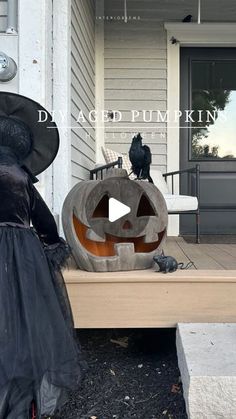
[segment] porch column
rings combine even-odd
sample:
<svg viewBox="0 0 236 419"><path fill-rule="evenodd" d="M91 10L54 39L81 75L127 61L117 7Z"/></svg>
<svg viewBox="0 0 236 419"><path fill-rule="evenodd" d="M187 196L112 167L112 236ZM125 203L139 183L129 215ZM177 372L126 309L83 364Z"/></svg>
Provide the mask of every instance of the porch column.
<svg viewBox="0 0 236 419"><path fill-rule="evenodd" d="M167 125L167 172L178 171L180 168L179 141L179 125L178 118L174 121L173 115L179 114L180 106L180 87L179 83L180 71L180 49L179 44L172 44L169 32L167 32L167 108L171 116L170 121ZM179 215L169 215L168 236L179 236ZM175 181L174 190L177 195L179 192L179 180L178 176L174 176L174 183Z"/></svg>
<svg viewBox="0 0 236 419"><path fill-rule="evenodd" d="M71 15L71 1L59 0L53 1L53 108L55 112L55 121L58 125L60 136L60 147L58 155L53 166L53 205L54 213L60 215L61 213L63 202L71 187L71 103ZM59 216L59 226L62 233L61 221Z"/></svg>
<svg viewBox="0 0 236 419"><path fill-rule="evenodd" d="M52 29L52 0L48 0L34 1L29 4L29 0L19 0L18 7L18 26L19 32L18 53L19 57L18 62L18 81L17 92L31 98L44 106L50 111L52 108L52 73L51 69L52 55L52 41L51 37ZM52 210L52 169L51 167L39 177L40 182L37 187L46 200L48 205Z"/></svg>

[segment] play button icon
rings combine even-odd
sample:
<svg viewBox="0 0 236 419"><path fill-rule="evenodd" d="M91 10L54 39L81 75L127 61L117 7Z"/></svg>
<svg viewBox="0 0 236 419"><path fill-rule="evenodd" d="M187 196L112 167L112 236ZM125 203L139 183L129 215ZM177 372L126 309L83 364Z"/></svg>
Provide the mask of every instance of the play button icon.
<svg viewBox="0 0 236 419"><path fill-rule="evenodd" d="M114 198L110 198L109 201L109 221L112 222L113 222L121 218L131 212L131 211L130 207L117 200Z"/></svg>

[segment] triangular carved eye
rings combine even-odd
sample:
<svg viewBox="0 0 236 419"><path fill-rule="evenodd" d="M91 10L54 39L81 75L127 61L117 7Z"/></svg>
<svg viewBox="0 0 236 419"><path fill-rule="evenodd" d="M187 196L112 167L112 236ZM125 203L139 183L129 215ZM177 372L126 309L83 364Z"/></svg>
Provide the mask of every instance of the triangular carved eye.
<svg viewBox="0 0 236 419"><path fill-rule="evenodd" d="M108 195L104 195L96 207L92 216L92 218L108 218L109 216L109 197Z"/></svg>
<svg viewBox="0 0 236 419"><path fill-rule="evenodd" d="M155 211L146 195L142 195L140 200L137 212L137 217L146 216L154 216L156 215Z"/></svg>

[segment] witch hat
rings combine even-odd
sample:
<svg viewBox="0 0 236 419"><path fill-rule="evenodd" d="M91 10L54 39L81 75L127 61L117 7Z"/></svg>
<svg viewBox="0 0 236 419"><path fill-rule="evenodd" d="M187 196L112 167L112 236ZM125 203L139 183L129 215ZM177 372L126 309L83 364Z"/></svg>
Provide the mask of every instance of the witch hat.
<svg viewBox="0 0 236 419"><path fill-rule="evenodd" d="M22 163L25 168L34 175L38 175L48 168L55 158L57 154L59 146L59 135L56 123L52 121L52 117L48 111L38 103L31 99L21 95L9 92L0 92L0 117L8 117L20 122L23 122L29 129L31 134L32 144L30 152ZM41 122L39 118L40 112L41 110L43 117Z"/></svg>

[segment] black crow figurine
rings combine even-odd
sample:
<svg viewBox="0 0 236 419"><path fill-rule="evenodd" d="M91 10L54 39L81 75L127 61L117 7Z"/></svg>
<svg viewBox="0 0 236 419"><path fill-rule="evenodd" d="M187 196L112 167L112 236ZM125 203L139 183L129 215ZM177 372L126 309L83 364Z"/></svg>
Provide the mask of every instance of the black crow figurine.
<svg viewBox="0 0 236 419"><path fill-rule="evenodd" d="M192 21L192 15L187 15L182 21L182 22L187 23L188 23Z"/></svg>
<svg viewBox="0 0 236 419"><path fill-rule="evenodd" d="M149 182L153 183L153 181L150 175L150 166L152 159L152 157L151 152L149 147L145 145L142 145L142 138L139 132L137 135L133 137L131 146L129 152L129 158L132 165L132 171L137 177L137 179L148 179Z"/></svg>

